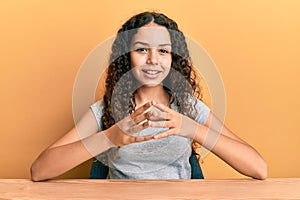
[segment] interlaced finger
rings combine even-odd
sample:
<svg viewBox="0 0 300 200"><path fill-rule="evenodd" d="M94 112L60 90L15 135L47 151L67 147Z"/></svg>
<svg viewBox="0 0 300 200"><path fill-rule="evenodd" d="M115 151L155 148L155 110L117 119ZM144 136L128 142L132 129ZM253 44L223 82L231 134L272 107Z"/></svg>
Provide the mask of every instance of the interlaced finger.
<svg viewBox="0 0 300 200"><path fill-rule="evenodd" d="M151 121L150 124L151 127L160 128L169 128L173 127L172 124L172 122L171 121L167 121L163 120L165 121Z"/></svg>
<svg viewBox="0 0 300 200"><path fill-rule="evenodd" d="M137 125L131 127L127 130L127 134L132 135L145 129L148 127L149 127L150 123L147 119L146 121Z"/></svg>
<svg viewBox="0 0 300 200"><path fill-rule="evenodd" d="M155 107L164 112L168 112L169 113L173 111L172 109L167 106L163 104L157 104L157 103L153 105Z"/></svg>
<svg viewBox="0 0 300 200"><path fill-rule="evenodd" d="M139 124L147 119L149 119L150 111L142 113L138 115L137 115L134 117L131 116L132 122L134 122L134 124Z"/></svg>
<svg viewBox="0 0 300 200"><path fill-rule="evenodd" d="M152 121L169 120L171 119L171 114L163 111L154 106L153 105L150 109L149 114L148 120L149 119Z"/></svg>
<svg viewBox="0 0 300 200"><path fill-rule="evenodd" d="M151 107L152 103L153 102L148 102L146 103L142 106L136 109L131 115L132 119L133 118L143 113L148 109Z"/></svg>

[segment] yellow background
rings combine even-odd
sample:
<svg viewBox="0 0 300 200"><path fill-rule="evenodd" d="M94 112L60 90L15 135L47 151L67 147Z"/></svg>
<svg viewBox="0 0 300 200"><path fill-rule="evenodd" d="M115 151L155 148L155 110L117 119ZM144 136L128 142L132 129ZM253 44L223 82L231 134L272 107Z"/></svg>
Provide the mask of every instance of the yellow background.
<svg viewBox="0 0 300 200"><path fill-rule="evenodd" d="M177 21L181 29L186 35L195 40L205 48L217 65L224 81L227 99L226 125L235 133L255 147L269 163L269 177L300 177L300 162L299 158L300 148L300 123L298 122L300 113L300 81L298 77L300 73L300 1L295 0L237 1L211 1L171 0L163 1L159 0L143 1L132 0L96 1L32 1L10 1L1 1L0 6L0 97L0 178L29 178L29 169L31 164L41 151L73 127L72 108L72 91L77 71L85 58L95 46L115 34L118 28L131 16L145 10L153 10L162 12ZM228 178L243 177L210 153L204 160L202 167L206 178ZM90 161L89 161L61 177L88 178Z"/></svg>

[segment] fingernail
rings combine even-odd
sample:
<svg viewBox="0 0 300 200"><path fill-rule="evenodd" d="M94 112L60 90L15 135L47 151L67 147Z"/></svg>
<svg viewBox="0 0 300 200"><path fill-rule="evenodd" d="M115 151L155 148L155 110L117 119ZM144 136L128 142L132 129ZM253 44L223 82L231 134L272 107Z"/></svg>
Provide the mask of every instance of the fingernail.
<svg viewBox="0 0 300 200"><path fill-rule="evenodd" d="M154 139L158 139L159 138L156 134L154 137Z"/></svg>
<svg viewBox="0 0 300 200"><path fill-rule="evenodd" d="M145 123L141 125L144 127L147 127L148 126L146 121Z"/></svg>

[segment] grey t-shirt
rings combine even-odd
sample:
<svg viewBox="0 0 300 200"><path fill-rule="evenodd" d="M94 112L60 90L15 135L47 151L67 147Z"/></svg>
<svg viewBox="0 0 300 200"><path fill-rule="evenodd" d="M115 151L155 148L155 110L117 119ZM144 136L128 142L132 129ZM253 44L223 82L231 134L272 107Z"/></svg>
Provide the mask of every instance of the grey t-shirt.
<svg viewBox="0 0 300 200"><path fill-rule="evenodd" d="M157 140L151 140L144 142L134 143L118 148L112 148L98 155L96 158L108 166L109 170L108 178L113 179L191 179L191 167L189 163L189 158L191 154L191 147L192 139L179 136L170 136ZM210 110L202 101L197 100L195 108L198 113L194 120L204 125L208 117ZM102 129L102 124L101 120L103 105L103 101L99 101L90 106L98 123L100 132ZM165 128L157 128L149 127L134 135L140 136L145 135L156 134L168 130ZM174 110L178 111L175 101L171 106Z"/></svg>

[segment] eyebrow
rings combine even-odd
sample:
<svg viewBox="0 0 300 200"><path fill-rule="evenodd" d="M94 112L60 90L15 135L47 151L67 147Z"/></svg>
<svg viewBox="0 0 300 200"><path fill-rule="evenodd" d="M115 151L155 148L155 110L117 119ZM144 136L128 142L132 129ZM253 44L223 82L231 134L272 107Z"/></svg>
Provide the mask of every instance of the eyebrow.
<svg viewBox="0 0 300 200"><path fill-rule="evenodd" d="M137 44L141 44L146 46L150 46L148 43L139 41L137 41L132 44L133 46ZM164 44L160 44L157 46L171 46L171 44L170 43L166 43Z"/></svg>

